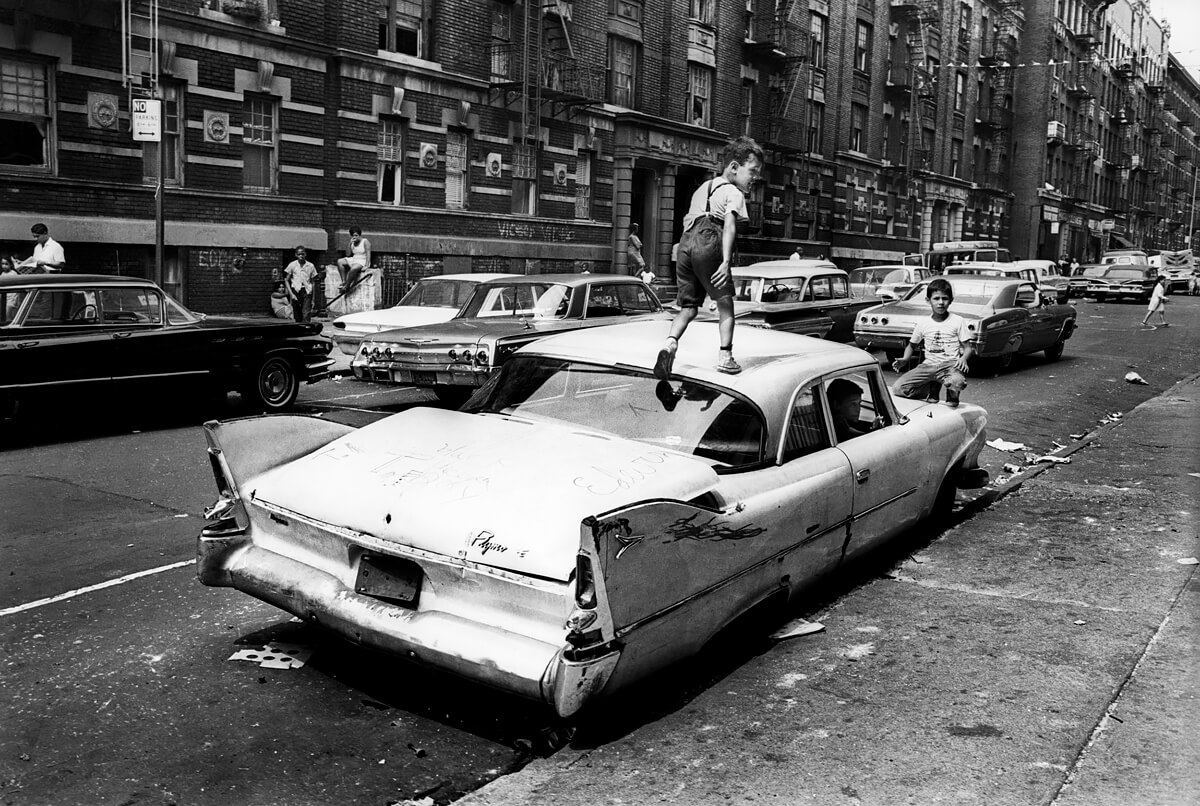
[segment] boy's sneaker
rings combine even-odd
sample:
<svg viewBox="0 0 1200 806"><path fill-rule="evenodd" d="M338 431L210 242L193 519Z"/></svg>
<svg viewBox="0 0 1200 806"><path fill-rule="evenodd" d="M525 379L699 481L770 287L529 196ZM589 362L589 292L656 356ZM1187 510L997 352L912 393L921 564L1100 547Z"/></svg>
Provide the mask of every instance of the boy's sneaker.
<svg viewBox="0 0 1200 806"><path fill-rule="evenodd" d="M674 352L664 347L659 352L656 359L653 372L655 377L662 381L668 381L673 367Z"/></svg>
<svg viewBox="0 0 1200 806"><path fill-rule="evenodd" d="M959 391L948 388L946 390L946 402L949 407L954 408L958 407L959 403Z"/></svg>
<svg viewBox="0 0 1200 806"><path fill-rule="evenodd" d="M742 369L740 365L733 357L731 353L723 353L716 367L718 371L727 374L736 374L740 373Z"/></svg>

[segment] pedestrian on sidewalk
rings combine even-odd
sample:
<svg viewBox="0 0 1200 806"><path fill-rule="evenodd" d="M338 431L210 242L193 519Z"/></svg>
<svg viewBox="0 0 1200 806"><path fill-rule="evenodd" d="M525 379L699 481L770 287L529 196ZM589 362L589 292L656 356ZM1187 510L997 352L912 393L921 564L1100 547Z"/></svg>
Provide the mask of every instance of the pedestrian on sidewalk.
<svg viewBox="0 0 1200 806"><path fill-rule="evenodd" d="M337 265L341 280L339 292L343 293L354 287L363 271L370 267L372 258L370 241L362 236L362 229L357 226L351 226L349 230L350 242L349 254L337 260Z"/></svg>
<svg viewBox="0 0 1200 806"><path fill-rule="evenodd" d="M719 316L720 349L716 368L723 373L736 374L742 369L732 355L734 320L732 266L737 229L749 222L745 196L760 176L764 158L764 151L752 138L741 136L728 142L721 152L719 162L721 175L701 184L692 196L689 211L683 221L684 234L679 245L676 278L680 310L673 320L666 342L656 357L654 373L663 382L669 378L680 337L694 318L706 295L715 300Z"/></svg>
<svg viewBox="0 0 1200 806"><path fill-rule="evenodd" d="M1166 287L1167 279L1165 275L1160 274L1157 278L1148 306L1147 311L1141 323L1142 327L1156 327L1148 324L1152 315L1157 312L1160 319L1160 327L1170 326L1165 317L1166 303Z"/></svg>
<svg viewBox="0 0 1200 806"><path fill-rule="evenodd" d="M953 289L950 283L941 277L931 280L927 288L927 300L931 309L930 318L918 320L902 357L893 362L893 370L900 372L907 368L918 345L924 345L924 359L920 364L900 377L893 388L898 396L911 399L925 399L929 402L937 402L938 394L930 388L935 381L946 387L946 402L952 408L958 406L961 392L967 384L964 373L968 370L968 362L974 354L974 341L964 319L948 311L953 299Z"/></svg>
<svg viewBox="0 0 1200 806"><path fill-rule="evenodd" d="M627 241L627 252L630 274L637 275L641 273L646 267L646 263L642 254L643 244L638 234L639 226L637 223L631 223L630 230Z"/></svg>
<svg viewBox="0 0 1200 806"><path fill-rule="evenodd" d="M294 313L291 299L287 292L287 284L283 281L277 281L270 296L270 304L272 313L274 317L290 321L294 321Z"/></svg>
<svg viewBox="0 0 1200 806"><path fill-rule="evenodd" d="M288 264L284 271L285 288L292 305L294 319L298 322L309 322L311 317L312 298L317 270L314 264L306 259L307 252L304 246L297 246L295 250L295 260Z"/></svg>
<svg viewBox="0 0 1200 806"><path fill-rule="evenodd" d="M64 248L56 241L50 237L48 227L43 223L38 222L31 227L31 233L35 241L32 255L24 260L17 264L17 268L31 268L36 272L61 272L66 265Z"/></svg>

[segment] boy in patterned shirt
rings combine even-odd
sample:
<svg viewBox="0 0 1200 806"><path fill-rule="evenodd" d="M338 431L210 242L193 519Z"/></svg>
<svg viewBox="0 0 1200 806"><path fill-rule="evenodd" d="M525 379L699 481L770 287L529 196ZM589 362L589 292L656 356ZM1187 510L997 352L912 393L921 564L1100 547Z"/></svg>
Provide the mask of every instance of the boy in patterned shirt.
<svg viewBox="0 0 1200 806"><path fill-rule="evenodd" d="M898 372L908 367L916 345L924 344L924 359L920 364L900 377L892 389L899 397L937 402L937 394L930 394L931 383L935 381L946 387L946 402L951 407L957 407L962 389L967 385L964 374L974 353L973 339L963 318L949 312L949 307L953 300L953 288L947 280L938 278L930 282L927 289L927 300L931 309L931 317L917 321L902 357L893 362L893 369Z"/></svg>

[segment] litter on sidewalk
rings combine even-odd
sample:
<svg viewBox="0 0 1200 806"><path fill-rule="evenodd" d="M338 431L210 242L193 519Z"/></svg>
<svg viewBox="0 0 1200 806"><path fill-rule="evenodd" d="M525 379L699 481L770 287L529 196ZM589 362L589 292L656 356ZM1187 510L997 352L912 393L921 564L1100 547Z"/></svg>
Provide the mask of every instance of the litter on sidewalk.
<svg viewBox="0 0 1200 806"><path fill-rule="evenodd" d="M1129 383L1140 385L1149 385L1148 382L1137 373L1131 371L1124 376L1124 380Z"/></svg>
<svg viewBox="0 0 1200 806"><path fill-rule="evenodd" d="M1048 455L1047 455L1034 458L1034 463L1040 463L1044 462L1060 464L1066 464L1071 462L1070 458Z"/></svg>
<svg viewBox="0 0 1200 806"><path fill-rule="evenodd" d="M1026 449L1026 445L1022 443L1012 442L999 438L986 441L986 445L997 450L1008 452Z"/></svg>
<svg viewBox="0 0 1200 806"><path fill-rule="evenodd" d="M783 640L789 638L812 634L821 631L825 629L824 625L819 622L810 621L802 618L797 618L782 627L769 636L774 640Z"/></svg>
<svg viewBox="0 0 1200 806"><path fill-rule="evenodd" d="M1200 559L1193 557L1188 557L1186 558L1181 558L1177 559L1177 563L1185 565L1196 565L1200 564Z"/></svg>

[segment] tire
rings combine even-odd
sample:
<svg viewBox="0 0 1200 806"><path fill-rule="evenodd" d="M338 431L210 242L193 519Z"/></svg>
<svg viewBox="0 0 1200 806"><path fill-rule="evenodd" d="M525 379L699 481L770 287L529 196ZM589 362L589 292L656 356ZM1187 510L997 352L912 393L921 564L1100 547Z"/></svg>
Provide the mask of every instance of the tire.
<svg viewBox="0 0 1200 806"><path fill-rule="evenodd" d="M292 363L282 356L269 356L261 361L242 392L248 405L255 410L274 413L285 410L293 404L299 392L300 380Z"/></svg>
<svg viewBox="0 0 1200 806"><path fill-rule="evenodd" d="M928 525L937 530L941 530L949 526L956 496L956 486L952 480L956 467L943 481L935 498L927 519Z"/></svg>
<svg viewBox="0 0 1200 806"><path fill-rule="evenodd" d="M1106 300L1106 294L1095 294L1095 301L1098 303L1104 303Z"/></svg>
<svg viewBox="0 0 1200 806"><path fill-rule="evenodd" d="M1061 338L1052 345L1045 349L1044 353L1047 358L1052 361L1057 361L1062 357L1066 341Z"/></svg>
<svg viewBox="0 0 1200 806"><path fill-rule="evenodd" d="M462 406L471 396L475 390L473 387L469 387L442 385L434 385L433 390L439 401L456 409Z"/></svg>

